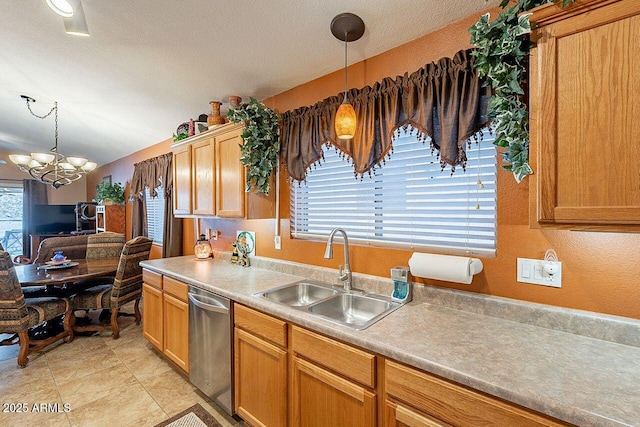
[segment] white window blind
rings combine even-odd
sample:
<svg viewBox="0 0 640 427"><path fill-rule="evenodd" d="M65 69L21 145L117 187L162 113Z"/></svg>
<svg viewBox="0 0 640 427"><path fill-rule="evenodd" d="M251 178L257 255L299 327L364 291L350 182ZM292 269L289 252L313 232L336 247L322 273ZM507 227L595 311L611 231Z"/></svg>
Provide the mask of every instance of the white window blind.
<svg viewBox="0 0 640 427"><path fill-rule="evenodd" d="M145 189L146 211L147 216L148 236L154 243L163 244L164 214L164 192L163 187L158 187L156 190L158 195L154 199L150 195L149 188Z"/></svg>
<svg viewBox="0 0 640 427"><path fill-rule="evenodd" d="M466 173L460 165L452 176L448 169L441 171L439 160L431 153L428 143L418 142L417 137L402 132L397 134L393 144L394 152L384 165L362 181L354 179L352 165L338 155L333 148L324 148L325 161L307 174L307 182L291 184L291 233L294 238L318 240L326 238L334 227L344 228L352 241L374 246L409 248L447 254L462 255L495 256L496 244L496 147L492 144L494 137L485 131L481 142L468 147Z"/></svg>

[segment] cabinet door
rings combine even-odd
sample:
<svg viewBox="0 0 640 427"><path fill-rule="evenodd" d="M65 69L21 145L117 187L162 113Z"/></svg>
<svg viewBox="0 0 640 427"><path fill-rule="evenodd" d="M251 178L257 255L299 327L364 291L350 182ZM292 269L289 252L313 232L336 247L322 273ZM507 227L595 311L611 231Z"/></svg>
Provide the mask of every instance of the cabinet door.
<svg viewBox="0 0 640 427"><path fill-rule="evenodd" d="M376 399L375 394L360 386L325 370L314 364L298 357L293 357L291 400L292 410L291 426L296 427L324 427L328 426L337 427L374 427L376 423Z"/></svg>
<svg viewBox="0 0 640 427"><path fill-rule="evenodd" d="M161 290L144 283L143 284L143 296L142 300L143 306L143 336L160 351L163 351L163 295Z"/></svg>
<svg viewBox="0 0 640 427"><path fill-rule="evenodd" d="M192 144L192 213L195 215L215 215L216 211L215 205L216 201L215 196L215 170L214 156L215 152L213 139L209 139Z"/></svg>
<svg viewBox="0 0 640 427"><path fill-rule="evenodd" d="M531 192L532 222L576 228L598 228L612 230L625 230L640 225L640 175L637 167L640 156L640 97L636 96L640 83L640 56L631 53L640 38L640 1L609 2L596 0L562 11L555 6L540 8L531 18L540 27L531 34L537 45L531 52L531 158L535 173L535 185Z"/></svg>
<svg viewBox="0 0 640 427"><path fill-rule="evenodd" d="M173 150L173 182L174 186L173 191L174 215L186 215L191 214L191 170L192 166L191 157L191 146L182 146Z"/></svg>
<svg viewBox="0 0 640 427"><path fill-rule="evenodd" d="M385 403L385 427L450 427L451 425L435 419L426 415L418 413L417 411L388 400Z"/></svg>
<svg viewBox="0 0 640 427"><path fill-rule="evenodd" d="M240 329L235 328L235 353L234 357L235 401L235 411L251 425L269 427L286 427L287 423L287 352Z"/></svg>
<svg viewBox="0 0 640 427"><path fill-rule="evenodd" d="M217 214L219 217L234 218L243 218L245 215L245 171L244 167L239 160L241 156L240 145L243 144L242 133L242 129L238 129L216 137L216 193L216 201Z"/></svg>
<svg viewBox="0 0 640 427"><path fill-rule="evenodd" d="M189 337L189 315L188 304L166 293L164 295L164 354L186 372L189 373L188 335Z"/></svg>

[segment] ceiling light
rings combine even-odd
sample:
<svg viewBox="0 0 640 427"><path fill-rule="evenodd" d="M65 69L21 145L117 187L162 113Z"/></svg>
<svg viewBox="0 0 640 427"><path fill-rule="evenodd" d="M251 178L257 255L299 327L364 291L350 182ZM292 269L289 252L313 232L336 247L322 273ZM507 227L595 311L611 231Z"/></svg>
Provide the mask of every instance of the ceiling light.
<svg viewBox="0 0 640 427"><path fill-rule="evenodd" d="M31 153L31 155L15 154L9 155L9 159L23 171L28 173L35 179L43 183L48 184L57 189L62 186L72 183L96 168L97 164L80 157L69 157L65 158L62 154L58 152L58 109L57 102L54 102L54 107L46 114L40 117L32 112L30 102L37 102L33 98L23 95L21 97L26 100L27 107L32 115L40 119L46 119L51 113L55 113L55 146L46 153Z"/></svg>
<svg viewBox="0 0 640 427"><path fill-rule="evenodd" d="M46 0L49 7L57 14L66 18L72 17L74 14L74 9L67 0Z"/></svg>
<svg viewBox="0 0 640 427"><path fill-rule="evenodd" d="M332 34L340 40L345 42L345 69L344 93L343 102L337 110L335 118L335 128L338 139L351 139L355 136L357 120L355 111L353 107L349 102L347 96L347 68L348 64L347 47L348 42L360 39L363 34L365 29L365 25L361 18L354 14L348 13L342 13L333 18L330 26Z"/></svg>
<svg viewBox="0 0 640 427"><path fill-rule="evenodd" d="M76 1L74 8L74 14L70 17L66 17L63 19L66 33L68 34L80 36L90 36L89 32L88 27L83 9L82 3L78 0L73 0Z"/></svg>

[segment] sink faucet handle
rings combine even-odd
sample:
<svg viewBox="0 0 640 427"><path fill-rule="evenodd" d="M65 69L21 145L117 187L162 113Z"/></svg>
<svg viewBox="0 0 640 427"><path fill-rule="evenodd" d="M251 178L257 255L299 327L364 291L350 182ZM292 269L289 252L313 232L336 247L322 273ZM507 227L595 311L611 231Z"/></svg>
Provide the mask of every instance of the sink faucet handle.
<svg viewBox="0 0 640 427"><path fill-rule="evenodd" d="M343 275L343 266L341 265L339 265L339 276L342 277Z"/></svg>

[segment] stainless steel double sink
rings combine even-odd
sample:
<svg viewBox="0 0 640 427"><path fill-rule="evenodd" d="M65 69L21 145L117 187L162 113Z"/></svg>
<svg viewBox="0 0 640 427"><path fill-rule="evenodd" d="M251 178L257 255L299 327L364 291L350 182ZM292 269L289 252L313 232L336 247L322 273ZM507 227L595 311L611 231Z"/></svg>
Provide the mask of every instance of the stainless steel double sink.
<svg viewBox="0 0 640 427"><path fill-rule="evenodd" d="M267 299L287 306L299 309L331 321L359 330L365 329L403 305L397 302L391 301L389 297L377 294L369 293L365 294L351 291L346 291L341 288L332 287L326 283L309 280L304 280L299 282L273 288L253 294L254 296Z"/></svg>

